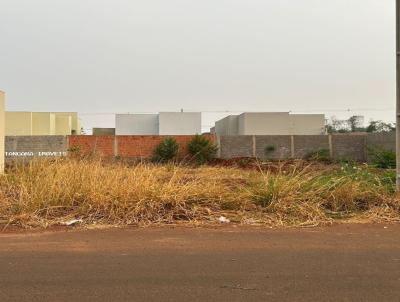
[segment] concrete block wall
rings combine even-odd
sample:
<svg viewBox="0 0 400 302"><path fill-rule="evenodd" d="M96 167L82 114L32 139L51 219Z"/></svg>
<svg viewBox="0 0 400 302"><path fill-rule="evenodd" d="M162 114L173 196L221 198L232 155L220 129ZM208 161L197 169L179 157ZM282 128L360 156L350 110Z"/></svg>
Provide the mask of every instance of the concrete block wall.
<svg viewBox="0 0 400 302"><path fill-rule="evenodd" d="M66 156L68 149L68 138L65 136L7 136L5 140L5 153L6 161L10 162L14 160L21 160L36 158L48 158Z"/></svg>
<svg viewBox="0 0 400 302"><path fill-rule="evenodd" d="M263 159L280 160L287 159L292 157L291 136L277 135L272 136L254 136L255 142L255 156L258 158ZM275 148L270 151L265 150L269 147Z"/></svg>
<svg viewBox="0 0 400 302"><path fill-rule="evenodd" d="M395 133L386 133L382 134L344 135L318 135L256 136L221 136L217 138L220 146L220 157L226 159L242 157L256 157L262 159L270 159L275 160L292 158L299 159L305 158L312 153L322 150L328 150L332 159L339 160L350 160L362 162L368 161L368 150L374 146L382 149L394 151L396 142ZM275 150L266 152L267 146L270 146Z"/></svg>
<svg viewBox="0 0 400 302"><path fill-rule="evenodd" d="M342 135L278 136L224 136L216 137L212 135L207 135L208 138L216 142L219 147L218 157L226 159L242 157L257 157L261 159L283 160L290 158L303 158L311 153L321 150L328 150L333 159L342 160L353 160L363 162L368 161L368 149L376 147L394 151L395 147L395 133L386 134L356 135ZM91 155L95 154L105 157L138 158L151 158L156 147L166 136L8 136L5 140L5 153L7 162L18 159L30 159L36 157L53 157L66 156L69 150L77 150L83 155ZM174 136L180 146L180 159L188 155L187 146L193 136ZM266 152L267 146L273 146L272 151Z"/></svg>
<svg viewBox="0 0 400 302"><path fill-rule="evenodd" d="M365 162L367 159L367 145L366 147L367 135L331 135L332 143L332 155L333 159L338 160L352 160L361 162Z"/></svg>
<svg viewBox="0 0 400 302"><path fill-rule="evenodd" d="M367 146L371 148L382 148L386 150L395 151L396 147L396 135L395 131L390 133L384 133L368 134L367 137Z"/></svg>
<svg viewBox="0 0 400 302"><path fill-rule="evenodd" d="M294 158L304 158L316 151L323 150L330 150L330 137L327 135L304 135L300 136L293 136L294 148Z"/></svg>
<svg viewBox="0 0 400 302"><path fill-rule="evenodd" d="M254 141L252 136L222 136L218 138L219 150L219 157L225 159L243 157L255 157L254 146Z"/></svg>

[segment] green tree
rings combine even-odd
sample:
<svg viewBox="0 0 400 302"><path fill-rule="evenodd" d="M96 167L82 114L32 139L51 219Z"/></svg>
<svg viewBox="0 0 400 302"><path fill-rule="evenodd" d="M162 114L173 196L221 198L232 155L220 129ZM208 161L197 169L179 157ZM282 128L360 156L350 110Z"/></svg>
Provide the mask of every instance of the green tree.
<svg viewBox="0 0 400 302"><path fill-rule="evenodd" d="M396 128L395 124L391 123L386 123L382 121L376 121L372 120L369 124L366 129L366 132L371 133L372 133L392 132L396 130Z"/></svg>

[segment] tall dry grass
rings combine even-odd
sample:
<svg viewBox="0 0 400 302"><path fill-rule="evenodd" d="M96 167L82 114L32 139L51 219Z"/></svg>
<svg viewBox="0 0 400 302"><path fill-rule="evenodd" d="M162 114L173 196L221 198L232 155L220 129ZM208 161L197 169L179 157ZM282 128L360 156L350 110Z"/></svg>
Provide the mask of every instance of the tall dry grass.
<svg viewBox="0 0 400 302"><path fill-rule="evenodd" d="M174 223L181 222L202 223L215 222L217 217L223 215L238 223L260 223L272 225L315 225L332 222L339 219L360 218L378 221L385 219L396 220L400 219L399 200L394 193L394 179L393 174L367 167L337 166L318 166L299 164L280 166L272 170L246 171L236 168L204 167L191 167L175 165L164 165L140 164L129 166L122 163L110 163L94 160L65 159L56 161L34 161L26 165L18 165L9 169L5 176L0 176L0 224L40 227L46 227L74 218L82 219L87 224L95 223L124 225L158 223Z"/></svg>

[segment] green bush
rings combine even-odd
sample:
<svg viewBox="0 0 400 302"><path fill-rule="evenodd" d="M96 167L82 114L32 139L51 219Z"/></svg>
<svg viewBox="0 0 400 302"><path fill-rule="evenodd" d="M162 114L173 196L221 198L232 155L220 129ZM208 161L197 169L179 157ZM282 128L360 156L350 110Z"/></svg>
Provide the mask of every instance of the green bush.
<svg viewBox="0 0 400 302"><path fill-rule="evenodd" d="M396 168L396 153L392 151L374 148L369 150L369 155L371 159L372 164L379 168L386 169L392 169Z"/></svg>
<svg viewBox="0 0 400 302"><path fill-rule="evenodd" d="M318 161L325 162L331 162L330 151L329 149L321 149L316 151L308 153L305 157L306 160Z"/></svg>
<svg viewBox="0 0 400 302"><path fill-rule="evenodd" d="M175 138L170 137L172 138L165 138L157 147L154 152L154 158L153 156L154 161L161 162L167 162L173 160L177 157L179 149L179 146L175 139Z"/></svg>
<svg viewBox="0 0 400 302"><path fill-rule="evenodd" d="M197 135L189 142L188 146L188 150L198 164L203 164L209 161L215 157L218 150L218 147L211 141L206 137L201 135Z"/></svg>

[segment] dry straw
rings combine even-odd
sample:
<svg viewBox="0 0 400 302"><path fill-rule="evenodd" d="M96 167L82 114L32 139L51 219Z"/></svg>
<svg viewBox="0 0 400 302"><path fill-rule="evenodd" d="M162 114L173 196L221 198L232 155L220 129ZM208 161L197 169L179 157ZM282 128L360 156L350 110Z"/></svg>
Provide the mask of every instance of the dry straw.
<svg viewBox="0 0 400 302"><path fill-rule="evenodd" d="M196 167L173 165L136 164L112 163L94 159L66 159L54 161L33 161L25 165L17 165L9 169L6 175L0 177L0 224L30 227L47 227L75 218L83 220L85 224L136 225L183 223L215 223L220 215L228 216L231 221L244 224L265 224L275 226L306 226L330 223L337 221L357 220L380 221L384 220L397 221L400 217L399 200L394 193L393 175L388 172L372 169L368 167L306 165L302 162L283 165L276 164L273 169L246 170L235 168L202 166Z"/></svg>

